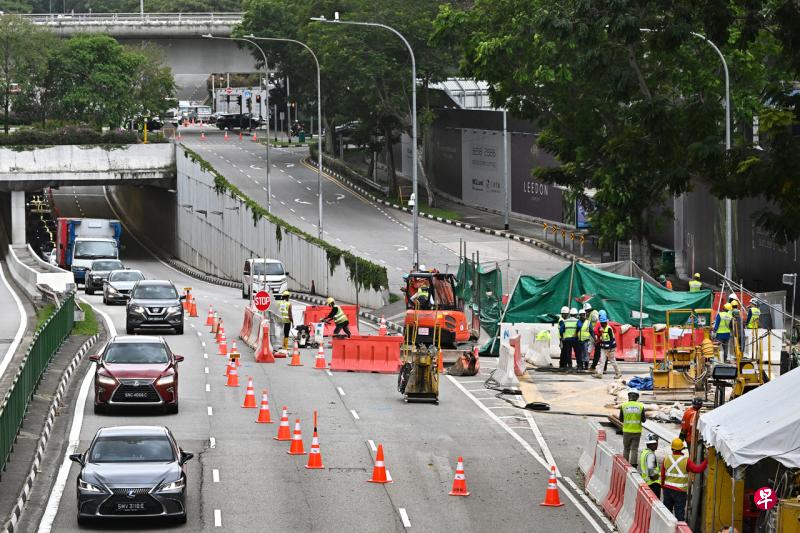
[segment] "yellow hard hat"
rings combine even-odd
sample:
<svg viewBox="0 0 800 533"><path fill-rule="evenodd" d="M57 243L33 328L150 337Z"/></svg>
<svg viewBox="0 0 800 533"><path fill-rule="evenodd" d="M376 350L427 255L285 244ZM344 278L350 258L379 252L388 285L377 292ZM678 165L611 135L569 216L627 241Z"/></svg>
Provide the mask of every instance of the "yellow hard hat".
<svg viewBox="0 0 800 533"><path fill-rule="evenodd" d="M723 305L724 309L728 311L732 310L732 305L729 303L727 303Z"/></svg>
<svg viewBox="0 0 800 533"><path fill-rule="evenodd" d="M671 445L672 450L678 451L682 451L684 448L684 442L681 438L676 438L672 440Z"/></svg>
<svg viewBox="0 0 800 533"><path fill-rule="evenodd" d="M327 304L333 304L334 302L334 298L330 297L328 297L326 301Z"/></svg>
<svg viewBox="0 0 800 533"><path fill-rule="evenodd" d="M695 273L694 275L694 279L698 279L699 280L701 276L700 275L699 273Z"/></svg>
<svg viewBox="0 0 800 533"><path fill-rule="evenodd" d="M731 306L734 307L739 307L739 303L738 300L732 300L730 303Z"/></svg>
<svg viewBox="0 0 800 533"><path fill-rule="evenodd" d="M288 290L284 290L286 291L283 291L282 295L285 297L289 297L290 296L290 292Z"/></svg>

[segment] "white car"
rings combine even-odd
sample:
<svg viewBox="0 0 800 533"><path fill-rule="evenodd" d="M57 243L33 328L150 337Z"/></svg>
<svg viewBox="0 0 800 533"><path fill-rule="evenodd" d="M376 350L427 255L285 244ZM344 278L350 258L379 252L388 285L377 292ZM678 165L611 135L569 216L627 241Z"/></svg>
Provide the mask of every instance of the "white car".
<svg viewBox="0 0 800 533"><path fill-rule="evenodd" d="M242 280L243 287L241 296L245 299L250 299L253 291L257 292L263 290L269 292L272 296L279 295L288 288L287 279L289 273L285 271L284 267L281 261L275 259L255 258L251 258L246 260L243 267Z"/></svg>

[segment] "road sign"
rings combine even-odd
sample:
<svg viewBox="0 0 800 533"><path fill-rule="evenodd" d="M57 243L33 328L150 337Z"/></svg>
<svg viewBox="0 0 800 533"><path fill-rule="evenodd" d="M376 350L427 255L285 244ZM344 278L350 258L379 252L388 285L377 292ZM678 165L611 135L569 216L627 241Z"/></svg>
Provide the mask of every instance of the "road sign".
<svg viewBox="0 0 800 533"><path fill-rule="evenodd" d="M233 89L231 87L227 87L225 90L225 91L227 95L231 95L233 93Z"/></svg>
<svg viewBox="0 0 800 533"><path fill-rule="evenodd" d="M255 294L253 301L256 307L259 311L265 311L269 308L271 303L271 299L269 293L265 291L260 291Z"/></svg>
<svg viewBox="0 0 800 533"><path fill-rule="evenodd" d="M247 90L246 89L243 93L244 97L246 98L250 98L252 95L251 91Z"/></svg>

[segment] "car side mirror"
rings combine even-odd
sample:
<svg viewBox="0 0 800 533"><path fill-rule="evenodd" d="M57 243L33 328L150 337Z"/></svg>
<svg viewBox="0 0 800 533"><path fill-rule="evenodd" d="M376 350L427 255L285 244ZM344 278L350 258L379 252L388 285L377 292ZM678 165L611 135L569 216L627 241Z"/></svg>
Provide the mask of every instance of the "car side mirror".
<svg viewBox="0 0 800 533"><path fill-rule="evenodd" d="M193 453L180 450L180 457L179 464L183 465L194 457Z"/></svg>
<svg viewBox="0 0 800 533"><path fill-rule="evenodd" d="M284 275L288 277L289 275L290 277L290 272L286 271L285 271Z"/></svg>
<svg viewBox="0 0 800 533"><path fill-rule="evenodd" d="M100 355L98 354L94 354L89 356L89 361L94 362L99 362L100 360Z"/></svg>
<svg viewBox="0 0 800 533"><path fill-rule="evenodd" d="M130 300L131 299L131 295L129 294L121 294L122 298L126 300Z"/></svg>
<svg viewBox="0 0 800 533"><path fill-rule="evenodd" d="M175 355L174 358L175 358L175 362L178 363L183 362L185 359L185 357L181 355Z"/></svg>
<svg viewBox="0 0 800 533"><path fill-rule="evenodd" d="M83 454L77 453L73 454L70 454L69 457L70 460L82 466L85 466L85 462L82 455Z"/></svg>

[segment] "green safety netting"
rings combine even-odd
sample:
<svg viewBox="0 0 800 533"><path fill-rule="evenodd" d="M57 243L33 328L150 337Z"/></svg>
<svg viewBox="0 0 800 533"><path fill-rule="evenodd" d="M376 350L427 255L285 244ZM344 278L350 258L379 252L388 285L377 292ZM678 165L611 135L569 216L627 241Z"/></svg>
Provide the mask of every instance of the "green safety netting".
<svg viewBox="0 0 800 533"><path fill-rule="evenodd" d="M456 293L474 312L480 311L480 320L482 328L491 336L495 336L498 331L498 327L502 313L502 272L495 266L487 268L478 265L470 259L462 258L456 278Z"/></svg>

